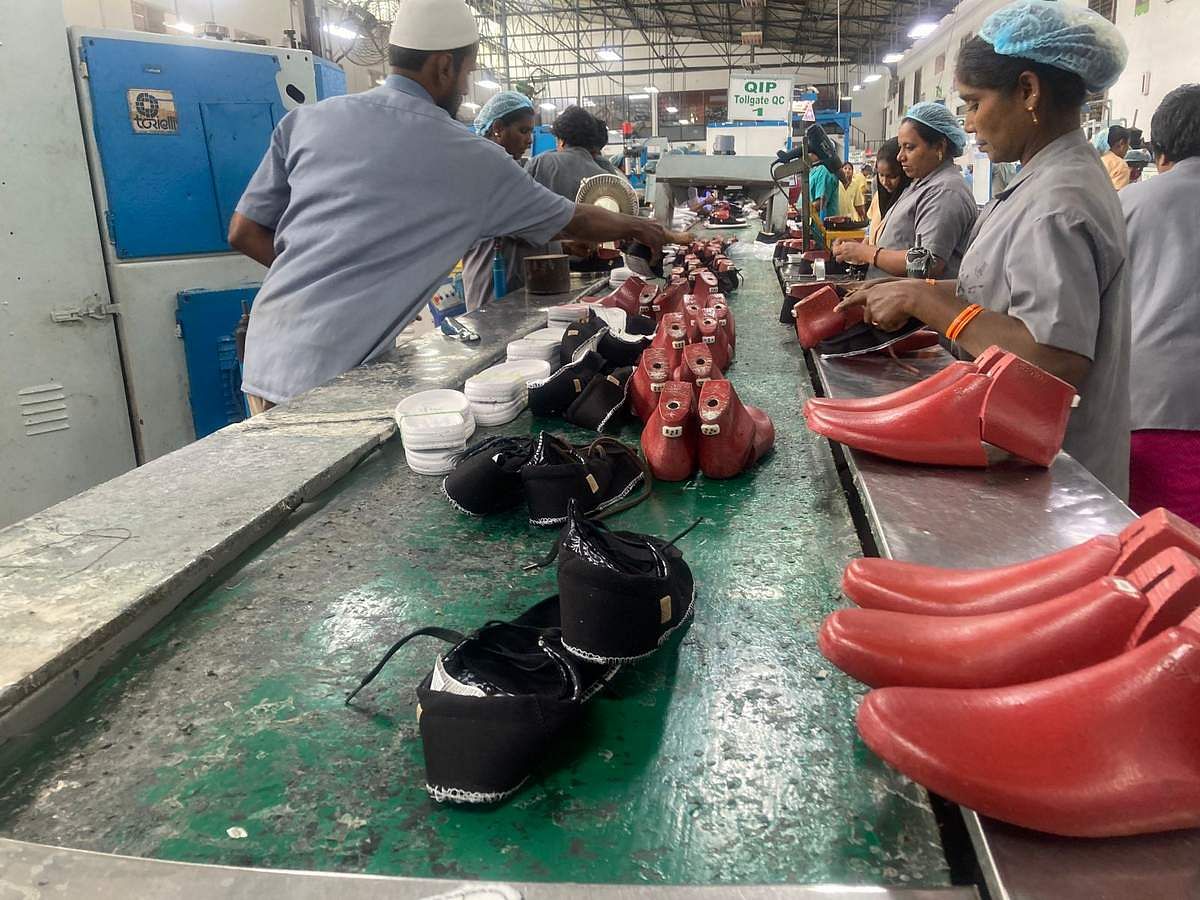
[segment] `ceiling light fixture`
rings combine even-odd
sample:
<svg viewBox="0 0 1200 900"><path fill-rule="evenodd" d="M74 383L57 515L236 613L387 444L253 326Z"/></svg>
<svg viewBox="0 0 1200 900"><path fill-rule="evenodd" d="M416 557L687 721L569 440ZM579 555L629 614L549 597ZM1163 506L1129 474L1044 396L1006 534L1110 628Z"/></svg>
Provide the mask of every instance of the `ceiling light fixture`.
<svg viewBox="0 0 1200 900"><path fill-rule="evenodd" d="M873 83L879 81L883 77L882 74L877 73L873 73L863 77L863 83L866 84Z"/></svg>
<svg viewBox="0 0 1200 900"><path fill-rule="evenodd" d="M908 33L908 37L917 40L925 38L932 34L938 27L937 22L919 22L912 27Z"/></svg>
<svg viewBox="0 0 1200 900"><path fill-rule="evenodd" d="M476 110L480 109L480 105L476 103L472 102L463 102L461 106L472 110ZM383 83L382 79L377 83Z"/></svg>
<svg viewBox="0 0 1200 900"><path fill-rule="evenodd" d="M668 114L674 114L678 113L678 108L674 106L668 106L664 108Z"/></svg>
<svg viewBox="0 0 1200 900"><path fill-rule="evenodd" d="M386 80L384 77L380 77L375 80L375 84L379 86L386 84Z"/></svg>
<svg viewBox="0 0 1200 900"><path fill-rule="evenodd" d="M690 125L691 123L689 119L679 119L678 122L679 125Z"/></svg>
<svg viewBox="0 0 1200 900"><path fill-rule="evenodd" d="M850 96L842 96L839 100L846 102L852 101L854 99Z"/></svg>
<svg viewBox="0 0 1200 900"><path fill-rule="evenodd" d="M167 23L166 27L188 34L194 34L195 30L195 26L185 21L179 20L172 23Z"/></svg>
<svg viewBox="0 0 1200 900"><path fill-rule="evenodd" d="M552 111L556 109L556 105L551 102L544 102L540 104L540 109L548 111Z"/></svg>
<svg viewBox="0 0 1200 900"><path fill-rule="evenodd" d="M851 88L852 92L858 92L862 90L862 84L856 84Z"/></svg>
<svg viewBox="0 0 1200 900"><path fill-rule="evenodd" d="M890 65L900 62L903 58L904 54L901 52L889 52L882 57L882 63Z"/></svg>
<svg viewBox="0 0 1200 900"><path fill-rule="evenodd" d="M476 82L479 86L492 90L497 90L502 86L497 82L488 78L481 79Z"/></svg>
<svg viewBox="0 0 1200 900"><path fill-rule="evenodd" d="M628 95L628 99L637 101L638 100L649 100L649 94L645 93L639 93L637 94L632 94Z"/></svg>
<svg viewBox="0 0 1200 900"><path fill-rule="evenodd" d="M596 55L602 60L612 62L620 61L621 57L620 53L613 49L605 47L598 50Z"/></svg>
<svg viewBox="0 0 1200 900"><path fill-rule="evenodd" d="M339 25L327 25L324 30L328 33L336 37L346 40L355 40L359 36L358 32Z"/></svg>
<svg viewBox="0 0 1200 900"><path fill-rule="evenodd" d="M650 85L643 88L643 92L644 91L651 94L655 94L659 92L658 88L652 85Z"/></svg>
<svg viewBox="0 0 1200 900"><path fill-rule="evenodd" d="M595 101L594 101L589 98L584 98L582 101L582 105L585 107L595 107L596 105Z"/></svg>

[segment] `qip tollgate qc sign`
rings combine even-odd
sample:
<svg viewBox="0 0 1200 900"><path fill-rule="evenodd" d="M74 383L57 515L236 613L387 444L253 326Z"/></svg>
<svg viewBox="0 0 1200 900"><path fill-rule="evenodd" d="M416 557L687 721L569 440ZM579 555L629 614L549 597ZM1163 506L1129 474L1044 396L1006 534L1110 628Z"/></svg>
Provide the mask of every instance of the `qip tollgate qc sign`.
<svg viewBox="0 0 1200 900"><path fill-rule="evenodd" d="M728 102L728 113L731 121L749 120L768 121L790 121L792 105L793 81L791 77L770 75L764 76L749 74L747 75L730 75Z"/></svg>

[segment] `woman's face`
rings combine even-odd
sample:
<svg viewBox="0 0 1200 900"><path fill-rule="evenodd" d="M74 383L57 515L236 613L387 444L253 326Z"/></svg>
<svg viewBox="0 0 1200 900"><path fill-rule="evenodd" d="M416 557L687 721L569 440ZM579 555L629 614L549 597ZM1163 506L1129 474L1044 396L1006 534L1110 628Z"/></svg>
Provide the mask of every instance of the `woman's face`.
<svg viewBox="0 0 1200 900"><path fill-rule="evenodd" d="M979 149L987 153L992 162L1011 162L1020 160L1035 128L1032 116L1022 101L1023 90L1007 91L988 88L979 88L958 82L956 88L965 106L965 131L975 135Z"/></svg>
<svg viewBox="0 0 1200 900"><path fill-rule="evenodd" d="M911 122L903 121L900 126L898 134L899 147L898 160L905 174L911 179L915 180L921 178L935 170L942 162L944 158L943 144L932 145L924 141Z"/></svg>
<svg viewBox="0 0 1200 900"><path fill-rule="evenodd" d="M527 116L523 116L507 126L497 122L492 126L491 135L492 140L499 144L515 159L521 159L532 144L533 118L532 113Z"/></svg>
<svg viewBox="0 0 1200 900"><path fill-rule="evenodd" d="M886 159L880 158L877 163L877 175L881 186L891 194L900 188L903 178L903 173L899 166Z"/></svg>

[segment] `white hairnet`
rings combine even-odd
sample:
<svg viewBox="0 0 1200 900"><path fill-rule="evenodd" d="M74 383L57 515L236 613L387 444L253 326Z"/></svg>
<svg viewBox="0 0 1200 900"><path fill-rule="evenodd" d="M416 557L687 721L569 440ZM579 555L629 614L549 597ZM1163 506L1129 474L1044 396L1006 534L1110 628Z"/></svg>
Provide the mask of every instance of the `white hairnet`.
<svg viewBox="0 0 1200 900"><path fill-rule="evenodd" d="M523 109L533 110L533 102L527 97L517 91L499 91L485 103L478 113L474 121L474 125L478 134L486 135L495 121L515 111Z"/></svg>
<svg viewBox="0 0 1200 900"><path fill-rule="evenodd" d="M1075 73L1081 77L1090 92L1105 90L1115 83L1125 66L1128 55L1126 44L1116 27L1103 16L1084 7L1069 5L1052 0L1019 0L992 14L983 24L978 36L992 45L997 54L1020 57Z"/></svg>
<svg viewBox="0 0 1200 900"><path fill-rule="evenodd" d="M955 156L961 155L966 146L967 136L965 131L944 104L935 102L921 102L910 107L904 117L918 121L945 136L952 145Z"/></svg>

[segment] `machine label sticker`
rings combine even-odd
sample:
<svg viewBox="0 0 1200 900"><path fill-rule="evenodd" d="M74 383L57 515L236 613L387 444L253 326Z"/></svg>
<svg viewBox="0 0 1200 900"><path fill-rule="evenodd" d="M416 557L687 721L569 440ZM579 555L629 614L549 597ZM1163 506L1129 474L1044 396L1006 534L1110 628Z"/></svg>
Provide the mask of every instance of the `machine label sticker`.
<svg viewBox="0 0 1200 900"><path fill-rule="evenodd" d="M178 134L178 118L173 93L169 91L146 89L129 89L127 93L128 104L131 124L135 134Z"/></svg>

